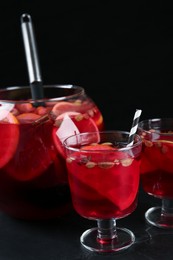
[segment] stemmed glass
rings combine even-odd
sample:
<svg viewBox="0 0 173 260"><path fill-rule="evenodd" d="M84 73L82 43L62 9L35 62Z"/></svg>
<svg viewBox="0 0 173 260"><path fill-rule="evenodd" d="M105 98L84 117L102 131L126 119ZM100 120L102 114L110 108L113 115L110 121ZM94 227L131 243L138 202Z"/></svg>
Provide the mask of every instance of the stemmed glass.
<svg viewBox="0 0 173 260"><path fill-rule="evenodd" d="M135 242L135 236L133 232L126 228L121 228L116 226L116 220L126 217L134 211L137 205L138 192L140 172L140 155L142 147L142 142L139 136L135 135L133 146L127 146L129 133L124 131L104 131L100 132L90 132L78 134L69 137L63 142L66 154L66 162L70 187L74 208L79 215L85 218L97 221L97 227L87 230L81 235L80 242L86 249L100 253L113 252L119 251L129 247Z"/></svg>
<svg viewBox="0 0 173 260"><path fill-rule="evenodd" d="M147 210L145 214L146 221L152 225L157 227L164 228L173 228L173 118L158 118L154 119L149 119L139 122L138 129L138 134L142 137L143 143L142 155L141 170L141 180L144 191L148 194L157 198L161 199L161 206L152 207Z"/></svg>

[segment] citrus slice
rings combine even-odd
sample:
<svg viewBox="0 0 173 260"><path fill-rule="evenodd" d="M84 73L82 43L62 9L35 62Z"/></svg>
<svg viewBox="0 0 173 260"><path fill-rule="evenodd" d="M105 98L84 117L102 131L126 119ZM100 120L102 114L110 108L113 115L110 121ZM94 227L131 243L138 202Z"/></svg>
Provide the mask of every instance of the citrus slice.
<svg viewBox="0 0 173 260"><path fill-rule="evenodd" d="M103 129L104 128L103 117L100 113L99 116L95 121L95 122L99 129Z"/></svg>
<svg viewBox="0 0 173 260"><path fill-rule="evenodd" d="M16 104L16 107L20 114L23 113L30 113L34 111L35 109L35 107L30 103L23 103L19 104Z"/></svg>
<svg viewBox="0 0 173 260"><path fill-rule="evenodd" d="M52 148L52 139L49 134L52 128L52 124L46 123L45 124L41 124L36 127L32 124L20 124L20 139L18 143L18 149L16 150L15 157L11 159L11 161L5 166L5 170L10 176L19 181L30 181L38 177L44 173L49 168L56 158L55 149Z"/></svg>
<svg viewBox="0 0 173 260"><path fill-rule="evenodd" d="M53 114L55 114L57 116L61 115L63 113L68 112L72 112L79 111L79 110L81 106L81 102L76 102L72 103L65 101L61 101L63 102L60 102L55 105L54 106L52 110Z"/></svg>
<svg viewBox="0 0 173 260"><path fill-rule="evenodd" d="M0 139L0 168L4 167L12 158L14 155L16 151L19 139L19 129L18 125L19 123L16 117L10 112L8 112L8 113L6 116L3 120L4 121L0 121L0 134L1 132Z"/></svg>
<svg viewBox="0 0 173 260"><path fill-rule="evenodd" d="M23 113L17 116L18 121L23 124L26 123L31 123L40 118L40 115L33 113L29 112L27 113Z"/></svg>
<svg viewBox="0 0 173 260"><path fill-rule="evenodd" d="M157 155L155 152L153 152L156 159L154 160L157 160L157 163L154 164L157 165L163 172L168 171L166 172L172 173L173 171L172 167L172 163L173 145L173 141L171 140L158 140L155 144L158 151L159 151L158 158Z"/></svg>
<svg viewBox="0 0 173 260"><path fill-rule="evenodd" d="M65 112L55 119L58 123L57 127L55 122L55 124L52 134L54 143L57 149L64 158L65 156L65 155L62 143L67 137L75 134L87 132L96 132L98 133L93 140L93 142L98 142L99 140L99 132L98 128L93 120L89 117L85 117L81 114L77 112ZM58 120L61 120L61 124L59 124ZM92 140L90 140L91 142L92 144Z"/></svg>
<svg viewBox="0 0 173 260"><path fill-rule="evenodd" d="M169 140L159 140L155 143L165 143L172 144L173 146L173 141Z"/></svg>
<svg viewBox="0 0 173 260"><path fill-rule="evenodd" d="M112 145L102 144L94 144L90 145L86 145L81 148L81 150L99 150L97 151L104 150L115 150L117 149L111 146Z"/></svg>

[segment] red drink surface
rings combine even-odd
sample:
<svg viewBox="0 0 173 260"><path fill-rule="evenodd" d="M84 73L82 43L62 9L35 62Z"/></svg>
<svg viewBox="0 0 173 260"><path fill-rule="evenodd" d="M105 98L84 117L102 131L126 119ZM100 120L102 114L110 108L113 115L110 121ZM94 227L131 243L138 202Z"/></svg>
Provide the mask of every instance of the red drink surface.
<svg viewBox="0 0 173 260"><path fill-rule="evenodd" d="M171 135L166 136L158 135L156 140L154 137L154 133L150 135L150 138L144 137L143 142L142 154L141 171L141 177L143 188L147 193L155 196L161 198L173 198L173 141L173 136Z"/></svg>
<svg viewBox="0 0 173 260"><path fill-rule="evenodd" d="M95 152L80 150L71 154L67 159L67 164L69 180L74 207L81 216L92 219L97 219L120 218L130 214L136 208L137 202L137 196L139 181L139 174L140 160L139 156L133 159L127 152L116 152L115 149L104 156L102 151L94 153Z"/></svg>
<svg viewBox="0 0 173 260"><path fill-rule="evenodd" d="M26 104L22 103L15 106L5 118L0 121L0 209L5 212L15 217L27 219L45 219L65 215L71 208L71 199L68 182L66 169L65 160L55 143L55 136L56 130L60 127L63 117L57 123L56 119L35 123L33 122L51 111L58 117L65 112L70 113L76 111L82 116L77 125L80 131L90 131L91 122L94 122L94 127L98 127L98 129L103 129L103 119L99 110L92 101L86 99L83 101L78 100L77 103L63 102L57 106L55 102L47 102L44 107L35 107L28 103ZM74 124L76 119L74 118ZM89 120L91 121L89 125Z"/></svg>

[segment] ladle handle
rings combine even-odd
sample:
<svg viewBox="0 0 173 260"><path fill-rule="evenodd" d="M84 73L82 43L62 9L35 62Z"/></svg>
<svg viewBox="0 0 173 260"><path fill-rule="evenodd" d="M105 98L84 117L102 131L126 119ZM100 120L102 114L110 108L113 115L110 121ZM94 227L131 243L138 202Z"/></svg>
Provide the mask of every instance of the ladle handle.
<svg viewBox="0 0 173 260"><path fill-rule="evenodd" d="M40 69L38 54L36 44L32 22L31 16L28 14L23 14L21 17L21 24L23 39L27 64L29 77L30 86L31 86L32 97L34 100L43 98L43 92L42 79Z"/></svg>

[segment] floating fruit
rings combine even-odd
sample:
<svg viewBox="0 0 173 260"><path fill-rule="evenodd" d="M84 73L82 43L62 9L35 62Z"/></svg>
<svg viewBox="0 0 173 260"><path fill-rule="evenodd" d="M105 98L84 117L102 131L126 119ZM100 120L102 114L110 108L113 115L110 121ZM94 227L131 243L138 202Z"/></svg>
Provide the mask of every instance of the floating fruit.
<svg viewBox="0 0 173 260"><path fill-rule="evenodd" d="M60 102L55 105L54 106L52 110L53 114L57 116L61 115L63 113L68 112L77 111L81 105L81 102L76 102L72 103L64 101Z"/></svg>
<svg viewBox="0 0 173 260"><path fill-rule="evenodd" d="M40 116L40 115L33 113L27 112L29 113L23 113L17 116L18 121L23 124L25 123L29 123L33 122L41 117Z"/></svg>
<svg viewBox="0 0 173 260"><path fill-rule="evenodd" d="M19 127L18 125L19 123L16 117L10 112L8 112L6 117L2 120L4 121L0 121L0 131L1 135L0 142L0 168L1 168L9 162L14 155L16 151L18 143L19 137Z"/></svg>
<svg viewBox="0 0 173 260"><path fill-rule="evenodd" d="M17 180L22 181L29 181L40 176L43 172L47 170L50 165L52 164L55 159L56 155L55 156L54 150L51 145L51 138L48 134L52 127L49 123L43 124L36 127L31 124L22 124L17 125L20 126L20 139L18 143L18 146L9 163L5 167L5 171L12 177Z"/></svg>
<svg viewBox="0 0 173 260"><path fill-rule="evenodd" d="M64 151L62 144L66 137L67 138L69 136L80 133L87 132L96 132L98 133L98 128L93 120L89 117L85 117L81 114L77 112L66 112L68 113L63 113L63 117L62 114L58 117L57 116L56 121L58 122L57 126L55 122L55 127L53 128L53 132L52 134L55 146L61 154L61 155L65 156ZM92 141L96 141L95 142L99 140L99 133L96 138ZM61 120L61 125L59 121L59 120Z"/></svg>
<svg viewBox="0 0 173 260"><path fill-rule="evenodd" d="M92 144L90 145L86 145L81 148L81 150L99 150L97 151L104 150L116 150L116 148L111 146L112 145L106 144Z"/></svg>

